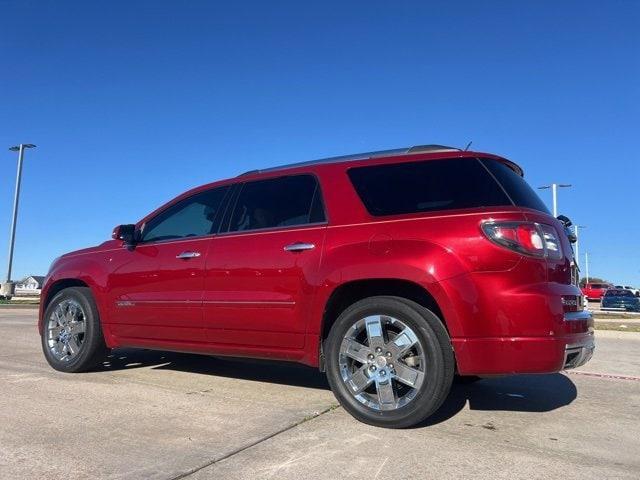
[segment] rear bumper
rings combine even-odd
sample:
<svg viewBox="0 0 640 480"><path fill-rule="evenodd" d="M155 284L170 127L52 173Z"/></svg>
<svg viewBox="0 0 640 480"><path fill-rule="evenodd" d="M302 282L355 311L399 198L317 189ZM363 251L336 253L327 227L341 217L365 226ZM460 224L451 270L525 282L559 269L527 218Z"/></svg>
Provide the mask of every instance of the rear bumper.
<svg viewBox="0 0 640 480"><path fill-rule="evenodd" d="M589 310L578 310L584 306L580 289L573 284L545 281L531 282L536 276L535 265L528 264L508 272L477 273L455 277L441 283L455 307L455 324L449 327L459 373L463 375L497 375L527 373L548 373L562 371L565 367L565 355L568 347L583 346L589 351L593 345L593 319ZM579 358L586 362L590 356L586 353ZM546 276L546 270L540 270L539 277ZM443 312L446 320L448 312ZM574 361L569 367L577 365Z"/></svg>
<svg viewBox="0 0 640 480"><path fill-rule="evenodd" d="M590 360L595 349L594 333L592 328L593 322L590 312L585 311L565 314L565 322L585 322L589 325L588 331L560 336L551 335L546 337L503 337L481 338L454 338L452 342L456 357L458 372L462 375L490 375L536 373L551 373L583 365Z"/></svg>
<svg viewBox="0 0 640 480"><path fill-rule="evenodd" d="M592 357L595 350L595 343L592 338L590 342L572 345L567 345L565 348L564 369L577 368L587 363Z"/></svg>
<svg viewBox="0 0 640 480"><path fill-rule="evenodd" d="M601 305L601 310L606 311L619 311L626 312L624 311L633 312L640 312L640 306L632 305L621 305L607 306Z"/></svg>

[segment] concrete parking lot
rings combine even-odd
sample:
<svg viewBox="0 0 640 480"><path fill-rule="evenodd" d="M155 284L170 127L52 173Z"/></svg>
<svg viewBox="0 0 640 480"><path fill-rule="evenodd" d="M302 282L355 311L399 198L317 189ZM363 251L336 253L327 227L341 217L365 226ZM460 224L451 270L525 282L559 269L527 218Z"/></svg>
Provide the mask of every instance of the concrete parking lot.
<svg viewBox="0 0 640 480"><path fill-rule="evenodd" d="M640 471L640 334L627 332L598 332L598 348L593 360L577 372L537 376L519 376L483 380L472 385L456 385L444 406L427 424L410 430L385 430L358 423L338 407L322 374L313 369L293 365L243 361L148 351L116 351L101 371L72 375L52 371L43 359L35 326L36 311L28 309L0 309L0 478L221 479L409 478L637 478Z"/></svg>

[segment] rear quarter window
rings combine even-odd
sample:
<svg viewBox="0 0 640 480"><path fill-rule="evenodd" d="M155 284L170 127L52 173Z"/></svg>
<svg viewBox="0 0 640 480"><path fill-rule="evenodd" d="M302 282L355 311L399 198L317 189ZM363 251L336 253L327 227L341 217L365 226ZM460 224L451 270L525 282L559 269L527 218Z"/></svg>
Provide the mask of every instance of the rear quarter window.
<svg viewBox="0 0 640 480"><path fill-rule="evenodd" d="M493 206L511 206L512 202L480 162L474 158L433 160L351 168L347 171L349 178L369 213L374 216L380 216Z"/></svg>
<svg viewBox="0 0 640 480"><path fill-rule="evenodd" d="M521 176L508 166L498 160L490 159L481 159L482 163L487 167L504 189L515 205L540 211L546 213L550 213L544 202L540 199L536 193Z"/></svg>

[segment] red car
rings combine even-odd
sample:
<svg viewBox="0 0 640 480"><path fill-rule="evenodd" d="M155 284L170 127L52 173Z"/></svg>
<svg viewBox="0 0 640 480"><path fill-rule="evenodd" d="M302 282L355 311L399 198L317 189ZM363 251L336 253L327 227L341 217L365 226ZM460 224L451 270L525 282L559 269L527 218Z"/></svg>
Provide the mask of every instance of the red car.
<svg viewBox="0 0 640 480"><path fill-rule="evenodd" d="M613 287L613 284L601 283L586 283L584 287L581 290L584 296L589 300L601 300L606 290Z"/></svg>
<svg viewBox="0 0 640 480"><path fill-rule="evenodd" d="M555 219L524 180L520 166L498 156L437 146L425 146L322 160L254 171L187 191L134 224L115 227L112 241L64 255L53 262L43 288L39 324L44 354L53 368L67 372L87 371L100 363L110 348L134 347L294 361L325 370L331 387L343 407L361 421L384 427L406 427L418 423L436 411L448 395L454 375L471 376L555 372L587 363L594 349L592 318L582 307L570 245L562 224Z"/></svg>

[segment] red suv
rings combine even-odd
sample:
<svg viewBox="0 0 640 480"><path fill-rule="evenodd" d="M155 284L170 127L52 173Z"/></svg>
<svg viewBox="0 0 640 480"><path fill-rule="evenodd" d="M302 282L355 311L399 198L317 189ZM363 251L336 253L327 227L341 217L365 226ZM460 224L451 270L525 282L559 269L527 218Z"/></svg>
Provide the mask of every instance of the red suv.
<svg viewBox="0 0 640 480"><path fill-rule="evenodd" d="M601 300L604 294L609 288L613 288L613 285L605 283L586 283L584 287L582 288L582 292L588 300Z"/></svg>
<svg viewBox="0 0 640 480"><path fill-rule="evenodd" d="M73 373L92 369L113 348L134 347L294 361L323 369L339 402L357 419L383 427L405 427L418 423L436 411L447 396L454 377L555 372L587 363L594 349L592 318L582 307L571 247L564 229L525 182L520 166L498 156L437 146L424 146L335 158L255 171L188 191L154 211L134 225L116 226L112 239L94 247L66 254L53 262L43 288L39 325L45 357L54 369Z"/></svg>

